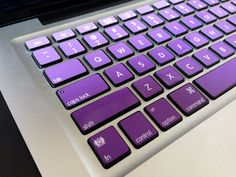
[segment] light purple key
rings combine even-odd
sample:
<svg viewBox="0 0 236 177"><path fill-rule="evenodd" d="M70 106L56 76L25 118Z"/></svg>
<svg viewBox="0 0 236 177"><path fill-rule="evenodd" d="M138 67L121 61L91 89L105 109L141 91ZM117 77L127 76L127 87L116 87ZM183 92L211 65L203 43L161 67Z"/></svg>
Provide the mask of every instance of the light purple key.
<svg viewBox="0 0 236 177"><path fill-rule="evenodd" d="M86 50L82 44L76 39L70 39L72 40L68 40L59 44L59 47L66 57L70 58L71 57L75 57L73 56L79 55L85 52Z"/></svg>
<svg viewBox="0 0 236 177"><path fill-rule="evenodd" d="M151 104L144 108L147 113L158 126L162 131L166 131L177 124L182 121L182 117L181 116L173 107L168 101L163 98L160 99Z"/></svg>
<svg viewBox="0 0 236 177"><path fill-rule="evenodd" d="M152 5L158 10L160 10L170 6L170 4L165 0L160 0Z"/></svg>
<svg viewBox="0 0 236 177"><path fill-rule="evenodd" d="M142 16L142 20L146 22L149 26L153 28L161 25L164 24L164 20L163 20L158 16L154 13L150 13L152 14L149 14Z"/></svg>
<svg viewBox="0 0 236 177"><path fill-rule="evenodd" d="M229 15L229 13L222 8L218 6L214 7L213 7L208 10L217 17L219 18L223 18Z"/></svg>
<svg viewBox="0 0 236 177"><path fill-rule="evenodd" d="M189 78L194 76L198 74L203 71L203 67L197 62L190 57L187 57L181 60L176 63L175 64L175 65L185 76Z"/></svg>
<svg viewBox="0 0 236 177"><path fill-rule="evenodd" d="M192 84L189 83L179 88L168 95L168 97L186 116L190 116L191 115L205 106L209 103L209 102L206 97L195 88Z"/></svg>
<svg viewBox="0 0 236 177"><path fill-rule="evenodd" d="M210 46L210 49L216 53L222 58L225 59L231 56L235 53L235 50L230 46L225 43L225 42L220 41Z"/></svg>
<svg viewBox="0 0 236 177"><path fill-rule="evenodd" d="M236 15L233 16L228 18L227 21L236 26Z"/></svg>
<svg viewBox="0 0 236 177"><path fill-rule="evenodd" d="M156 72L155 75L156 76L158 80L160 80L162 84L166 87L170 89L171 88L183 82L184 81L184 77L177 72L176 69L175 70L172 66L168 66Z"/></svg>
<svg viewBox="0 0 236 177"><path fill-rule="evenodd" d="M130 67L134 70L137 75L142 75L147 73L154 69L155 69L156 66L143 54L138 56L137 56L131 59L127 62Z"/></svg>
<svg viewBox="0 0 236 177"><path fill-rule="evenodd" d="M129 20L136 17L138 15L136 13L131 10L128 11L120 14L117 16L123 21Z"/></svg>
<svg viewBox="0 0 236 177"><path fill-rule="evenodd" d="M202 29L201 28L201 33L203 34L213 41L220 39L222 36L223 38L223 33L214 27L210 26L208 26L206 27Z"/></svg>
<svg viewBox="0 0 236 177"><path fill-rule="evenodd" d="M131 152L128 146L113 126L111 126L101 131L89 138L88 141L89 144L95 153L104 168L108 169L109 168L123 159L131 153Z"/></svg>
<svg viewBox="0 0 236 177"><path fill-rule="evenodd" d="M199 33L198 32L194 32L185 36L185 39L196 48L200 48L208 44L209 43L208 39L203 36Z"/></svg>
<svg viewBox="0 0 236 177"><path fill-rule="evenodd" d="M189 0L187 3L194 8L199 11L207 8L207 5L203 2L200 0Z"/></svg>
<svg viewBox="0 0 236 177"><path fill-rule="evenodd" d="M60 31L52 34L53 39L57 42L59 42L63 40L69 39L75 37L75 33L70 29L65 29L67 30Z"/></svg>
<svg viewBox="0 0 236 177"><path fill-rule="evenodd" d="M166 42L170 40L171 40L171 36L165 31L161 28L156 28L156 29L149 31L147 34L152 40L158 44L161 44Z"/></svg>
<svg viewBox="0 0 236 177"><path fill-rule="evenodd" d="M214 65L220 61L220 58L208 49L203 49L203 50L196 52L193 56L193 57L207 68L208 68Z"/></svg>
<svg viewBox="0 0 236 177"><path fill-rule="evenodd" d="M45 67L49 65L54 64L63 60L61 58L60 56L56 50L52 47L51 46L49 47L44 48L34 51L32 54L32 55L35 61L38 65L40 67Z"/></svg>
<svg viewBox="0 0 236 177"><path fill-rule="evenodd" d="M236 6L234 6L231 2L227 2L222 4L221 3L221 7L227 11L232 14L236 13Z"/></svg>
<svg viewBox="0 0 236 177"><path fill-rule="evenodd" d="M124 26L131 32L134 34L136 34L144 31L147 30L147 26L144 25L141 21L137 19L132 19L134 20L130 20L126 22L124 22Z"/></svg>
<svg viewBox="0 0 236 177"><path fill-rule="evenodd" d="M152 47L153 45L153 43L149 40L142 34L139 35L138 35L131 37L128 41L137 51L141 52L146 50Z"/></svg>
<svg viewBox="0 0 236 177"><path fill-rule="evenodd" d="M80 130L83 134L87 134L92 131L110 121L130 111L136 107L140 105L140 102L136 96L126 87L125 87L104 97L103 97L96 101L91 103L86 106L79 109L71 114L72 117L74 121L77 125ZM96 84L93 85L96 87Z"/></svg>
<svg viewBox="0 0 236 177"><path fill-rule="evenodd" d="M236 49L236 34L234 34L230 36L225 39L225 43L226 42L230 45Z"/></svg>
<svg viewBox="0 0 236 177"><path fill-rule="evenodd" d="M235 6L236 4L236 0L231 0L231 1Z"/></svg>
<svg viewBox="0 0 236 177"><path fill-rule="evenodd" d="M187 27L192 30L198 29L199 28L203 26L202 22L200 21L196 18L192 16L186 16L188 17L183 17L181 20L182 23Z"/></svg>
<svg viewBox="0 0 236 177"><path fill-rule="evenodd" d="M174 9L180 13L181 14L185 16L190 14L194 13L194 9L185 3L180 3L182 4L178 4L174 6Z"/></svg>
<svg viewBox="0 0 236 177"><path fill-rule="evenodd" d="M233 33L236 29L233 25L228 22L224 20L219 22L218 22L214 25L219 29L224 33L227 34Z"/></svg>
<svg viewBox="0 0 236 177"><path fill-rule="evenodd" d="M120 63L115 65L109 68L105 69L104 73L112 83L115 86L119 86L124 84L128 82L134 78L133 74L124 66L125 65Z"/></svg>
<svg viewBox="0 0 236 177"><path fill-rule="evenodd" d="M129 34L119 25L114 25L116 26L109 27L104 30L107 35L114 41L117 41L125 38L129 36Z"/></svg>
<svg viewBox="0 0 236 177"><path fill-rule="evenodd" d="M118 24L118 20L113 16L109 16L111 17L106 17L98 20L98 23L103 27L105 27L116 24L117 22Z"/></svg>
<svg viewBox="0 0 236 177"><path fill-rule="evenodd" d="M90 48L95 49L96 49L103 46L108 44L109 43L107 39L99 32L95 32L88 34L84 36L83 35L83 39L87 44Z"/></svg>
<svg viewBox="0 0 236 177"><path fill-rule="evenodd" d="M156 130L152 125L141 112L137 112L133 114L119 122L119 126L128 138L132 144L135 148L140 148L158 136L158 132Z"/></svg>
<svg viewBox="0 0 236 177"><path fill-rule="evenodd" d="M57 93L58 96L62 102L66 109L70 109L80 104L106 92L111 89L109 87L99 74L95 74L88 77L82 79L64 87L58 90Z"/></svg>
<svg viewBox="0 0 236 177"><path fill-rule="evenodd" d="M118 43L117 43L108 47L108 50L115 59L119 61L123 59L127 58L133 55L134 53L124 42L120 42Z"/></svg>
<svg viewBox="0 0 236 177"><path fill-rule="evenodd" d="M142 98L146 101L147 101L154 98L162 93L163 93L163 89L151 76L147 76L141 79L140 79L132 84L132 86Z"/></svg>
<svg viewBox="0 0 236 177"><path fill-rule="evenodd" d="M83 34L97 30L99 28L92 22L88 23L85 24L81 25L80 25L76 27L77 31L81 34Z"/></svg>
<svg viewBox="0 0 236 177"><path fill-rule="evenodd" d="M42 47L49 45L50 43L49 39L45 36L43 36L41 37L35 38L27 41L25 42L25 46L26 46L28 50L32 50Z"/></svg>
<svg viewBox="0 0 236 177"><path fill-rule="evenodd" d="M191 46L190 46L185 42L181 39L177 39L173 40L166 45L175 53L179 56L183 56L191 52L193 51L191 50L193 50Z"/></svg>
<svg viewBox="0 0 236 177"><path fill-rule="evenodd" d="M97 50L87 54L84 56L85 60L88 64L93 70L98 70L107 66L111 64L112 62L110 58L104 53L105 52L101 50Z"/></svg>
<svg viewBox="0 0 236 177"><path fill-rule="evenodd" d="M160 10L159 13L165 20L169 21L173 21L181 17L180 16L180 15L172 9L171 8L167 8L167 9Z"/></svg>
<svg viewBox="0 0 236 177"><path fill-rule="evenodd" d="M141 15L143 15L154 11L154 10L151 6L147 5L140 7L135 10Z"/></svg>
<svg viewBox="0 0 236 177"><path fill-rule="evenodd" d="M87 70L83 65L78 59L73 59L66 61L56 65L49 67L44 70L44 74L51 86L55 87L65 83L76 78L78 78L86 74L87 72Z"/></svg>
<svg viewBox="0 0 236 177"><path fill-rule="evenodd" d="M206 11L204 11L196 13L196 17L197 17L204 22L204 23L209 24L216 21L217 19L215 16L210 13Z"/></svg>
<svg viewBox="0 0 236 177"><path fill-rule="evenodd" d="M162 66L174 60L175 58L175 56L169 51L164 47L162 46L158 47L157 47L154 49L149 51L148 55L159 65Z"/></svg>
<svg viewBox="0 0 236 177"><path fill-rule="evenodd" d="M184 2L184 0L169 0L169 2L173 4L173 5L178 4L182 2Z"/></svg>
<svg viewBox="0 0 236 177"><path fill-rule="evenodd" d="M212 6L216 5L220 3L219 0L203 0L204 2L211 6Z"/></svg>
<svg viewBox="0 0 236 177"><path fill-rule="evenodd" d="M178 37L188 32L188 30L182 25L178 22L174 21L174 22L167 23L164 28L167 30L173 35L177 37Z"/></svg>

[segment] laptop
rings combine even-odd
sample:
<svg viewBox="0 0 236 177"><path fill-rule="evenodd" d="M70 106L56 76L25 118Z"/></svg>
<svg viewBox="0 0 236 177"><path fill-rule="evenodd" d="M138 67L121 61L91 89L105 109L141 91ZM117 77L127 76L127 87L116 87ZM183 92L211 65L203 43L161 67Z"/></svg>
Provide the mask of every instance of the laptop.
<svg viewBox="0 0 236 177"><path fill-rule="evenodd" d="M14 1L1 1L0 56L0 88L18 127L42 176L49 177L68 177L81 176L85 177L142 176L236 176L234 165L236 162L235 121L236 69L236 0L149 0L143 1L135 0L99 1L95 0L79 1L68 0L60 1L35 0Z"/></svg>

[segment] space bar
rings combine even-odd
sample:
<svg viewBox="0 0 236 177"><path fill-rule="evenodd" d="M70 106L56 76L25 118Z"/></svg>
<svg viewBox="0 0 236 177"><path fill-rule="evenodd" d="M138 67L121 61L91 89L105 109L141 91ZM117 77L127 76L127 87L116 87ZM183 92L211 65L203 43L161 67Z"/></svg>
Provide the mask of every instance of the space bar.
<svg viewBox="0 0 236 177"><path fill-rule="evenodd" d="M236 73L235 75L236 67L236 57L228 62L211 71L210 72L195 80L194 83L204 92L212 99L216 99L217 98L232 88L236 85Z"/></svg>

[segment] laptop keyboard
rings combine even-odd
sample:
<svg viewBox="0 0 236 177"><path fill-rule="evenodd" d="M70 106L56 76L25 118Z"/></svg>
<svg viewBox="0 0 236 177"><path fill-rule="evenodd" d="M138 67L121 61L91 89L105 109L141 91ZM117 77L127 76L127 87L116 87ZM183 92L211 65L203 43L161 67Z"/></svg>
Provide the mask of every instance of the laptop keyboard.
<svg viewBox="0 0 236 177"><path fill-rule="evenodd" d="M153 4L144 6L98 20L77 26L76 29L67 29L54 33L49 36L42 36L25 42L25 46L31 53L34 60L51 86L55 89L55 93L66 109L76 108L79 104L81 107L70 114L82 134L88 134L139 106L144 102L149 101L151 103L143 109L161 131L166 131L181 122L183 118L180 113L188 117L208 104L210 99L214 100L236 85L236 78L232 74L236 67L236 58L230 60L200 77L196 76L201 72L228 58L234 54L236 49L236 24L236 1L202 0L172 0L166 1L162 0ZM104 168L109 168L130 154L131 150L115 128L110 126L88 138L88 143L98 158ZM136 149L140 148L158 136L158 131L149 121L142 112L139 111L118 122L118 126ZM174 89L165 99L162 95L165 89ZM83 106L87 102L99 96L101 98ZM120 89L113 92L109 84ZM150 101L157 96L162 97L155 102ZM174 88L182 82L186 82L182 87ZM196 77L192 83L187 80L192 77ZM189 55L195 49L201 50ZM130 83L130 86L122 86L126 83ZM213 42L209 48L204 47ZM156 71L151 76L150 71ZM134 77L140 79L133 81ZM135 56L135 52L141 53ZM182 58L176 61L176 57ZM173 65L168 63L175 61ZM102 74L97 72L102 70ZM221 39L226 36L225 40Z"/></svg>

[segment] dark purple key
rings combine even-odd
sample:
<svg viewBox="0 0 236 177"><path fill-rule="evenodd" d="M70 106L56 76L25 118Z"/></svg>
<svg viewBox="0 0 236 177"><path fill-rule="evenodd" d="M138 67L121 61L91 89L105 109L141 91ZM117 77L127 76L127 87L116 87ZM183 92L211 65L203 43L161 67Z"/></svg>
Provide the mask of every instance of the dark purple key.
<svg viewBox="0 0 236 177"><path fill-rule="evenodd" d="M185 16L190 14L194 13L194 9L185 3L180 3L182 4L178 4L174 6L174 9L180 13L181 14Z"/></svg>
<svg viewBox="0 0 236 177"><path fill-rule="evenodd" d="M208 68L214 65L220 61L220 58L211 51L208 49L203 49L203 50L196 52L193 56L196 60L202 64L207 68Z"/></svg>
<svg viewBox="0 0 236 177"><path fill-rule="evenodd" d="M236 83L236 77L235 73L236 63L236 58L234 58L226 63L211 71L199 78L194 81L195 84L208 95L211 99L215 99L217 98L232 88L235 87Z"/></svg>
<svg viewBox="0 0 236 177"><path fill-rule="evenodd" d="M57 42L59 42L63 40L69 39L75 37L75 33L70 29L65 29L67 30L60 31L52 34L53 39Z"/></svg>
<svg viewBox="0 0 236 177"><path fill-rule="evenodd" d="M185 1L183 0L169 0L170 3L174 4L174 5Z"/></svg>
<svg viewBox="0 0 236 177"><path fill-rule="evenodd" d="M175 65L185 76L189 78L194 76L203 71L203 67L197 62L190 57L187 57L181 60L176 63L175 64Z"/></svg>
<svg viewBox="0 0 236 177"><path fill-rule="evenodd" d="M116 24L117 22L118 24L118 20L113 16L109 16L111 17L106 17L98 20L98 23L103 27L105 27Z"/></svg>
<svg viewBox="0 0 236 177"><path fill-rule="evenodd" d="M208 10L217 17L219 18L223 18L229 15L229 13L222 8L218 6L214 7L213 7Z"/></svg>
<svg viewBox="0 0 236 177"><path fill-rule="evenodd" d="M98 28L93 22L89 22L91 23L87 23L82 25L77 26L77 28L76 28L79 33L82 34L83 34L97 30Z"/></svg>
<svg viewBox="0 0 236 177"><path fill-rule="evenodd" d="M177 37L182 35L188 32L188 30L182 25L178 22L174 21L174 22L167 23L164 28L167 30L173 35Z"/></svg>
<svg viewBox="0 0 236 177"><path fill-rule="evenodd" d="M171 66L167 66L167 67L160 70L155 73L155 75L157 78L165 87L170 88L171 88L183 82L184 81L184 77L177 72L176 69L175 69Z"/></svg>
<svg viewBox="0 0 236 177"><path fill-rule="evenodd" d="M106 96L96 101L91 103L85 107L81 108L74 112L71 115L78 127L83 134L87 134L92 131L110 121L122 115L140 105L140 102L136 96L126 87L122 89L121 89Z"/></svg>
<svg viewBox="0 0 236 177"><path fill-rule="evenodd" d="M76 78L78 78L86 74L87 72L86 68L83 65L78 59L72 59L67 61L66 61L56 65L49 67L44 70L44 74L48 80L50 84L54 87L60 85Z"/></svg>
<svg viewBox="0 0 236 177"><path fill-rule="evenodd" d="M120 25L116 25L105 29L105 33L114 41L117 41L125 38L129 36L129 35Z"/></svg>
<svg viewBox="0 0 236 177"><path fill-rule="evenodd" d="M32 50L42 47L49 45L50 43L49 39L45 36L41 36L43 37L40 37L26 41L25 43L25 47L26 46L28 50Z"/></svg>
<svg viewBox="0 0 236 177"><path fill-rule="evenodd" d="M135 148L140 148L158 136L158 132L157 131L152 125L141 112L137 112L119 122L119 126L128 138Z"/></svg>
<svg viewBox="0 0 236 177"><path fill-rule="evenodd" d="M152 30L147 33L147 34L152 40L158 44L161 44L170 40L171 38L171 36L161 28L157 28L157 29Z"/></svg>
<svg viewBox="0 0 236 177"><path fill-rule="evenodd" d="M131 32L134 34L136 34L144 31L147 30L147 26L143 24L140 20L136 19L132 19L134 20L131 20L124 22L124 26Z"/></svg>
<svg viewBox="0 0 236 177"><path fill-rule="evenodd" d="M222 4L221 3L221 7L227 11L232 14L236 13L236 6L234 6L231 2L227 2Z"/></svg>
<svg viewBox="0 0 236 177"><path fill-rule="evenodd" d="M214 25L219 29L224 33L227 34L229 34L235 31L236 29L233 25L228 22L224 20L219 22L218 22Z"/></svg>
<svg viewBox="0 0 236 177"><path fill-rule="evenodd" d="M99 95L111 89L109 87L99 74L95 74L75 82L58 90L57 93L58 96L66 108L66 109L70 109L74 107Z"/></svg>
<svg viewBox="0 0 236 177"><path fill-rule="evenodd" d="M204 11L196 13L196 17L197 17L204 22L204 23L209 24L216 21L217 19L215 16L210 13L206 11Z"/></svg>
<svg viewBox="0 0 236 177"><path fill-rule="evenodd" d="M101 131L89 138L88 141L89 144L95 153L104 168L108 169L109 168L123 159L131 153L131 152L128 146L113 126L111 126Z"/></svg>
<svg viewBox="0 0 236 177"><path fill-rule="evenodd" d="M236 49L236 34L234 34L230 36L225 39L226 42L230 45Z"/></svg>
<svg viewBox="0 0 236 177"><path fill-rule="evenodd" d="M183 56L191 52L193 51L191 50L193 50L191 46L190 46L185 42L181 39L177 39L173 40L167 44L168 47L179 56Z"/></svg>
<svg viewBox="0 0 236 177"><path fill-rule="evenodd" d="M153 28L161 25L164 24L164 20L163 20L158 16L154 13L150 13L152 14L149 14L142 16L142 20L146 22L149 26Z"/></svg>
<svg viewBox="0 0 236 177"><path fill-rule="evenodd" d="M108 40L99 32L94 32L89 34L88 34L84 36L83 35L83 39L87 44L90 48L95 49L103 46L107 44L108 44Z"/></svg>
<svg viewBox="0 0 236 177"><path fill-rule="evenodd" d="M35 61L38 65L40 67L45 67L49 65L54 64L63 60L61 58L60 56L56 50L52 47L51 46L49 47L44 48L34 51L32 54L32 55Z"/></svg>
<svg viewBox="0 0 236 177"><path fill-rule="evenodd" d="M119 86L124 84L128 82L134 78L133 74L124 66L125 65L120 63L118 64L117 64L109 68L105 69L104 73L112 83L115 86Z"/></svg>
<svg viewBox="0 0 236 177"><path fill-rule="evenodd" d="M187 3L194 8L199 11L207 8L207 5L203 2L200 0L189 0Z"/></svg>
<svg viewBox="0 0 236 177"><path fill-rule="evenodd" d="M153 12L154 10L151 6L147 5L140 7L136 9L137 12L141 15L142 15Z"/></svg>
<svg viewBox="0 0 236 177"><path fill-rule="evenodd" d="M165 0L159 0L159 1L153 4L153 5L157 10L161 10L162 9L170 6L170 4Z"/></svg>
<svg viewBox="0 0 236 177"><path fill-rule="evenodd" d="M130 10L129 11L119 14L118 17L123 21L129 20L136 17L138 15L136 13Z"/></svg>
<svg viewBox="0 0 236 177"><path fill-rule="evenodd" d="M158 47L157 47L154 49L149 51L148 54L157 64L161 66L166 64L174 60L175 58L175 56L164 47L162 46Z"/></svg>
<svg viewBox="0 0 236 177"><path fill-rule="evenodd" d="M72 40L68 40L59 44L59 47L66 57L70 58L75 56L78 55L79 55L85 52L86 50L82 44L76 39L70 39Z"/></svg>
<svg viewBox="0 0 236 177"><path fill-rule="evenodd" d="M200 48L208 44L209 43L208 39L203 36L199 33L198 32L194 32L185 36L185 39L196 48Z"/></svg>
<svg viewBox="0 0 236 177"><path fill-rule="evenodd" d="M190 116L191 115L205 106L209 103L208 99L191 84L189 83L179 88L168 95L168 97L186 116Z"/></svg>
<svg viewBox="0 0 236 177"><path fill-rule="evenodd" d="M233 16L228 18L227 21L231 23L236 26L236 15Z"/></svg>
<svg viewBox="0 0 236 177"><path fill-rule="evenodd" d="M129 44L130 44L139 52L145 51L146 50L152 47L153 47L153 43L142 34L140 34L132 37L128 40Z"/></svg>
<svg viewBox="0 0 236 177"><path fill-rule="evenodd" d="M112 62L110 58L104 53L105 52L101 50L97 50L87 54L84 56L85 60L88 64L93 70L97 70L105 67L111 64Z"/></svg>
<svg viewBox="0 0 236 177"><path fill-rule="evenodd" d="M182 121L182 117L181 116L173 107L168 101L163 98L160 99L151 104L144 108L147 113L158 126L162 131L165 131L169 129L174 126L181 121Z"/></svg>
<svg viewBox="0 0 236 177"><path fill-rule="evenodd" d="M186 16L188 17L183 17L181 20L182 23L191 30L194 30L199 28L203 26L202 22L200 21L196 18L192 16Z"/></svg>
<svg viewBox="0 0 236 177"><path fill-rule="evenodd" d="M180 16L180 15L172 9L171 8L167 8L167 9L160 10L159 13L165 20L169 21L173 21L181 17Z"/></svg>
<svg viewBox="0 0 236 177"><path fill-rule="evenodd" d="M204 2L211 6L212 6L216 5L220 3L219 0L203 0Z"/></svg>
<svg viewBox="0 0 236 177"><path fill-rule="evenodd" d="M202 30L201 28L201 33L203 34L213 41L220 39L222 36L223 38L223 33L216 28L212 26L208 26L204 28Z"/></svg>
<svg viewBox="0 0 236 177"><path fill-rule="evenodd" d="M231 56L235 53L235 50L230 46L224 42L220 41L210 46L210 49L216 53L222 58L225 59Z"/></svg>
<svg viewBox="0 0 236 177"><path fill-rule="evenodd" d="M108 47L108 50L115 59L119 61L123 59L127 58L133 55L134 53L124 42L121 42L117 43L113 45Z"/></svg>
<svg viewBox="0 0 236 177"><path fill-rule="evenodd" d="M137 75L142 75L147 73L154 69L155 69L156 66L143 54L138 56L137 56L131 59L127 62L130 67L134 70Z"/></svg>
<svg viewBox="0 0 236 177"><path fill-rule="evenodd" d="M163 93L163 89L151 76L147 76L133 83L132 86L145 101L147 101L154 98L162 93Z"/></svg>

